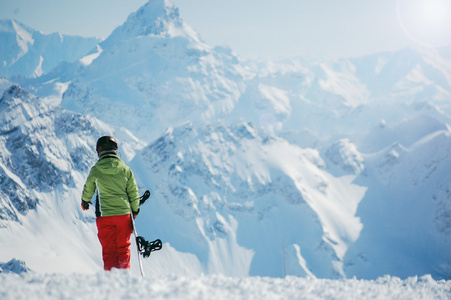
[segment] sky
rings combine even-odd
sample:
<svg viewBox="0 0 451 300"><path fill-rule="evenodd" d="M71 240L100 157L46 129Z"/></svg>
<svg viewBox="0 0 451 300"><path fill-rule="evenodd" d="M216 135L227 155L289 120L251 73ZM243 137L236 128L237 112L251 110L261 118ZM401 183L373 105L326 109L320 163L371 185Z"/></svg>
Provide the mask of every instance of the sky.
<svg viewBox="0 0 451 300"><path fill-rule="evenodd" d="M451 43L451 0L269 0L172 0L173 4L178 7L182 19L197 31L205 42L211 46L227 45L243 58L281 59L300 56L309 59L335 59L341 57L352 57L422 45L444 46ZM0 19L15 19L34 29L47 33L59 32L65 34L105 38L118 26L124 23L128 15L147 2L146 0L0 0Z"/></svg>

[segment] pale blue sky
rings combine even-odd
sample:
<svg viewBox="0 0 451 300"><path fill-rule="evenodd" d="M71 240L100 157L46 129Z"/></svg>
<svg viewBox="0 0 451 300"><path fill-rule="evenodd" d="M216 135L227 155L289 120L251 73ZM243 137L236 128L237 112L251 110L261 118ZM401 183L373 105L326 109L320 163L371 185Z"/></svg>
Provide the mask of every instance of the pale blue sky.
<svg viewBox="0 0 451 300"><path fill-rule="evenodd" d="M451 0L268 0L171 0L179 9L182 18L198 32L204 41L211 45L228 45L243 58L265 58L274 59L286 57L302 56L308 58L331 58L357 56L388 50L396 50L409 46L417 46L418 38L413 41L411 31L406 35L406 27L414 28L414 25L404 24L404 32L398 19L400 14L406 23L421 20L420 28L428 30L431 25L425 24L426 20L420 18L418 11L409 12L406 7L411 7L413 2L437 2L451 2ZM0 18L16 19L29 26L45 33L59 32L72 35L93 36L104 38L125 21L128 15L147 2L146 0L0 0ZM444 21L439 26L450 28L439 37L451 43L451 24ZM451 20L451 3L448 7L436 5L436 11L449 13L447 19ZM438 19L437 12L431 12L431 19Z"/></svg>

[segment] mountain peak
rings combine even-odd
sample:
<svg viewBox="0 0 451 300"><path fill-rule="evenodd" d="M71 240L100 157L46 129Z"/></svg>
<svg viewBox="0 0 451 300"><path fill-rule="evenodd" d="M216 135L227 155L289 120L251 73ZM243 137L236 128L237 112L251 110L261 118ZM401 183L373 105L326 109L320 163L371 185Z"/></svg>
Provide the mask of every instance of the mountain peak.
<svg viewBox="0 0 451 300"><path fill-rule="evenodd" d="M169 0L149 0L146 4L133 13L129 15L126 22L124 23L124 27L139 35L146 35L153 34L158 35L167 30L170 23L180 26L181 22L178 10Z"/></svg>
<svg viewBox="0 0 451 300"><path fill-rule="evenodd" d="M3 65L0 68L0 77L20 76L27 77L38 77L48 72L62 62L74 62L83 57L86 53L97 45L99 41L95 38L87 38L76 36L71 36L63 35L59 33L45 34L28 27L16 20L6 20L0 20L0 61Z"/></svg>
<svg viewBox="0 0 451 300"><path fill-rule="evenodd" d="M26 127L26 122L29 121L38 116L43 115L48 111L48 108L44 105L32 94L17 84L12 84L9 88L5 90L0 100L0 127L3 132L9 132L21 127Z"/></svg>
<svg viewBox="0 0 451 300"><path fill-rule="evenodd" d="M31 93L21 87L20 85L16 84L12 84L10 87L5 90L1 98L0 99L0 103L6 103L10 102L15 98L19 98L25 100L25 102L30 102L30 98L32 98L32 97Z"/></svg>
<svg viewBox="0 0 451 300"><path fill-rule="evenodd" d="M0 263L0 273L17 273L15 274L28 273L32 271L29 269L24 261L15 259L14 258L9 261L10 262L4 263Z"/></svg>
<svg viewBox="0 0 451 300"><path fill-rule="evenodd" d="M0 56L4 62L2 63L5 64L14 63L17 59L21 57L27 53L29 48L34 42L33 36L34 30L15 20L3 19L5 20L0 20L0 33L6 41L4 46L0 50Z"/></svg>
<svg viewBox="0 0 451 300"><path fill-rule="evenodd" d="M152 35L161 35L170 34L170 30L174 28L179 28L183 27L183 23L179 15L178 8L173 5L169 0L149 0L146 4L141 7L135 12L130 14L124 24L116 28L108 38L102 43L103 45L110 44L112 40L126 40L133 37Z"/></svg>
<svg viewBox="0 0 451 300"><path fill-rule="evenodd" d="M33 32L36 30L34 30L20 22L14 19L1 19L0 22L0 32L7 32L18 33L21 31Z"/></svg>

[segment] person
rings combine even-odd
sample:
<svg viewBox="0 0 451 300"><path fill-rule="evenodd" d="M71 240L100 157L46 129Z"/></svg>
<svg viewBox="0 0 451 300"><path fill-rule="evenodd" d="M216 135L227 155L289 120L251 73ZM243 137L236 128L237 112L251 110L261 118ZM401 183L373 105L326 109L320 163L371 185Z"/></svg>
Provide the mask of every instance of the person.
<svg viewBox="0 0 451 300"><path fill-rule="evenodd" d="M115 139L111 136L103 136L98 139L96 149L99 159L91 169L83 189L81 206L83 210L88 210L94 193L96 193L95 212L96 210L96 223L98 230L98 237L102 247L102 256L104 264L104 270L111 270L112 268L125 269L130 269L131 244L130 238L133 231L130 208L134 219L139 213L139 191L132 170L121 160L117 154L118 145Z"/></svg>

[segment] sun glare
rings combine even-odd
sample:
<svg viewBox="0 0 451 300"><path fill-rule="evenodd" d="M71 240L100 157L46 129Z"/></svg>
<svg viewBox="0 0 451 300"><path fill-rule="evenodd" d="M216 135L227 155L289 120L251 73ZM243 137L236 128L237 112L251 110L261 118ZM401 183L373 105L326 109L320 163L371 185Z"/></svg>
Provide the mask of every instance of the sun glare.
<svg viewBox="0 0 451 300"><path fill-rule="evenodd" d="M397 5L398 20L403 30L411 39L420 44L439 47L451 44L451 0L398 0Z"/></svg>

